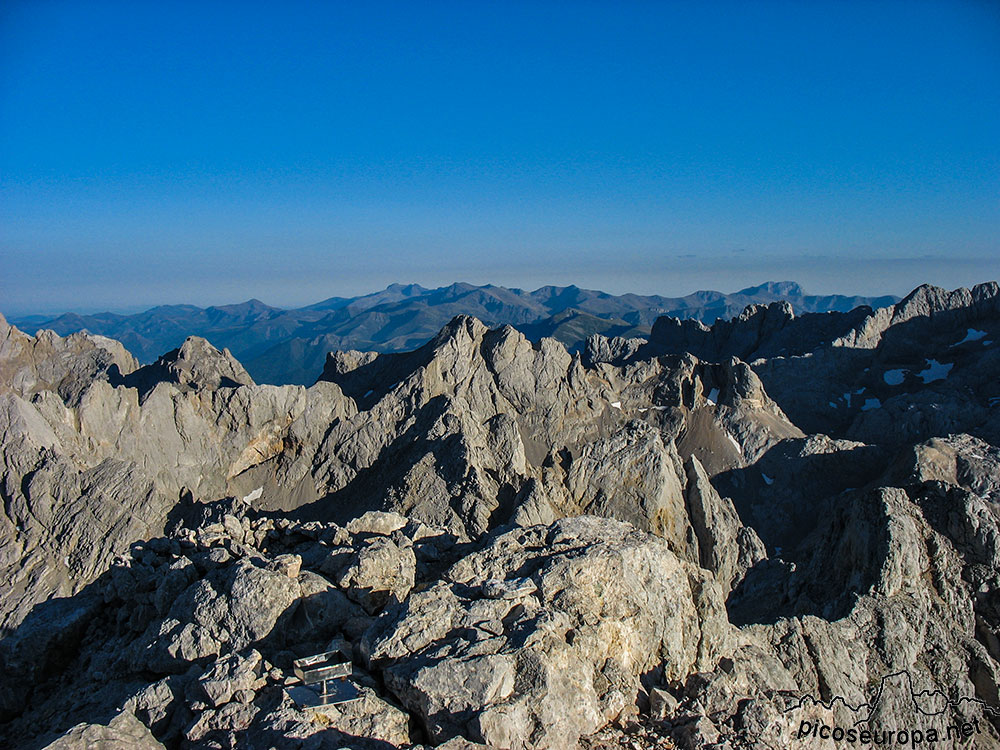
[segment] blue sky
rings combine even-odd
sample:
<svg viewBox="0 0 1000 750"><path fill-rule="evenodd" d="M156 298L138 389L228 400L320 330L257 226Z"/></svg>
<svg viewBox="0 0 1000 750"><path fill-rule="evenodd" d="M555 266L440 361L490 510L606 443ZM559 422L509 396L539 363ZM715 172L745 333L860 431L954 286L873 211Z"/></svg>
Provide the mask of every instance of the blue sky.
<svg viewBox="0 0 1000 750"><path fill-rule="evenodd" d="M125 309L175 302L222 303L257 297L278 306L303 304L329 296L364 293L397 281L436 285L458 280L525 287L570 283L617 292L680 294L707 287L729 291L768 279L795 279L814 292L901 293L924 281L952 287L1000 277L1000 3L968 0L888 2L774 2L139 3L9 0L0 7L0 310L12 315L35 311Z"/></svg>

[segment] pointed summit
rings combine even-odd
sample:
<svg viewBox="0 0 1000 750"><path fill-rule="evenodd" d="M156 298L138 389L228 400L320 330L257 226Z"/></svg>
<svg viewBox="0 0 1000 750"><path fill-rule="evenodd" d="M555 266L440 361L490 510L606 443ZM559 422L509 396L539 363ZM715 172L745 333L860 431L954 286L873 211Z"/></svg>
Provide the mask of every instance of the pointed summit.
<svg viewBox="0 0 1000 750"><path fill-rule="evenodd" d="M154 363L138 369L124 380L126 385L138 388L143 398L160 382L174 383L187 390L217 389L221 387L236 387L242 385L254 385L253 379L227 349L219 350L205 339L190 335L180 347L165 354Z"/></svg>

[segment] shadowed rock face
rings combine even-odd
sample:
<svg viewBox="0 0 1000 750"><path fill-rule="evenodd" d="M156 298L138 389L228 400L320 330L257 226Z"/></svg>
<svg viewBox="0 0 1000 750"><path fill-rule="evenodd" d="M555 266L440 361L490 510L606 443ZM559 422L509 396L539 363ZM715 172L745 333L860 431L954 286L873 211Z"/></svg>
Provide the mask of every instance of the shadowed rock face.
<svg viewBox="0 0 1000 750"><path fill-rule="evenodd" d="M1000 386L994 375L1000 366L997 323L1000 318L1000 287L992 282L950 292L933 286L920 286L898 304L878 309L860 308L845 313L805 314L797 318L785 303L750 307L732 321L720 321L709 327L696 321L660 318L648 342L636 344L598 339L588 345L587 354L596 360L620 364L666 354L690 353L713 362L736 356L749 363L772 399L801 430L865 442L898 446L965 431L996 443L1000 436L995 417L1000 406Z"/></svg>
<svg viewBox="0 0 1000 750"><path fill-rule="evenodd" d="M786 748L803 721L853 726L859 705L884 724L910 726L917 696L943 696L933 722L979 721L978 746L994 747L1000 656L1000 451L994 433L996 285L949 293L922 287L892 309L796 317L785 307L756 308L713 328L659 322L649 343L593 339L581 356L548 338L534 344L511 327L491 330L474 318L458 316L425 346L408 354L333 352L313 387L256 385L232 355L196 338L144 368L106 338L0 329L0 574L1 740L12 746L83 747L100 740L138 747L410 746L423 743L463 746L566 748L619 742L625 727L649 746L669 736L676 745ZM301 710L285 691L294 659L326 650L338 636L351 643L361 698L316 717ZM843 388L853 405L828 406Z"/></svg>

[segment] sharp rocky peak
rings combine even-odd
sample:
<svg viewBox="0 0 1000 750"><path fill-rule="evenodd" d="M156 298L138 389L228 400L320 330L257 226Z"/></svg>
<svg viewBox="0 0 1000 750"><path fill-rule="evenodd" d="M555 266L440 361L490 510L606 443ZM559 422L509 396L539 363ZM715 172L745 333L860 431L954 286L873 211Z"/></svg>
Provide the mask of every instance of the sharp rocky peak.
<svg viewBox="0 0 1000 750"><path fill-rule="evenodd" d="M1000 544L995 387L996 286L964 292L920 291L892 311L794 315L786 304L761 305L713 326L662 319L650 341L594 339L581 357L550 338L534 344L511 326L491 329L472 316L456 316L425 346L407 353L330 352L321 379L311 387L255 385L232 354L196 337L139 370L99 337L26 336L12 327L0 339L0 574L9 586L0 601L0 742L70 747L103 741L190 746L300 747L304 742L359 746L537 747L552 750L610 745L786 748L804 723L855 726L854 713L886 676L907 674L912 696L958 696L938 708L942 726L978 721L983 747L1000 745L992 715L1000 684ZM295 701L295 659L343 649L361 700L311 713ZM913 700L885 700L870 709L885 726L911 726ZM877 331L869 348L844 344L851 331ZM940 362L921 370L931 349Z"/></svg>
<svg viewBox="0 0 1000 750"><path fill-rule="evenodd" d="M214 390L224 387L236 387L240 385L253 385L253 380L243 367L227 349L219 350L202 337L189 336L180 347L160 357L155 363L139 368L125 379L125 384L138 389L143 398L159 383L171 383L189 390Z"/></svg>

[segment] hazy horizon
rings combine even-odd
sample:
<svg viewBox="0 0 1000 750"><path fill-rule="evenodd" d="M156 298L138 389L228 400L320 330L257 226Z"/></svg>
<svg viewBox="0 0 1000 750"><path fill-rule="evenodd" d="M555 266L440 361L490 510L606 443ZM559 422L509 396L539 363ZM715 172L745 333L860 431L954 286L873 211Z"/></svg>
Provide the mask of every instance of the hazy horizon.
<svg viewBox="0 0 1000 750"><path fill-rule="evenodd" d="M732 291L769 280L797 280L810 294L903 295L922 282L952 288L1000 278L1000 6L975 0L871 3L581 3L570 8L547 2L481 4L385 2L371 7L299 1L281 9L263 2L151 4L15 0L0 7L0 308L7 315L148 308L160 304L224 304L256 298L279 307L298 307L332 296L358 296L397 282L436 287L458 280L524 288L571 284L611 292L681 296L700 289Z"/></svg>
<svg viewBox="0 0 1000 750"><path fill-rule="evenodd" d="M155 294L145 287L129 286L104 303L97 297L81 303L53 304L7 304L12 295L4 294L0 301L0 312L7 317L53 316L64 313L89 314L102 312L133 314L163 305L191 305L202 307L238 304L255 298L273 307L291 309L307 306L332 297L356 297L377 292L393 284L414 284L433 289L457 283L468 283L476 286L493 285L532 291L545 286L572 286L619 295L632 293L644 296L682 297L700 291L731 293L770 282L797 282L807 295L882 296L893 295L902 297L923 283L950 289L1000 280L1000 263L982 259L928 258L899 259L863 262L865 272L875 264L896 272L896 283L884 285L859 276L834 278L813 278L811 283L793 275L779 275L783 269L803 269L809 261L777 263L773 266L778 274L769 276L739 265L732 271L715 275L694 269L689 273L676 273L664 282L657 283L655 271L627 278L625 274L597 273L587 276L589 281L571 278L571 274L554 275L551 280L520 280L516 272L498 273L492 277L449 277L442 275L420 278L390 278L387 282L373 280L370 284L328 282L311 278L298 281L241 285L210 282L173 294L174 287L154 286ZM937 270L936 278L926 278L923 274L929 267ZM985 268L993 269L992 275L980 273ZM841 265L844 259L832 259L832 263Z"/></svg>
<svg viewBox="0 0 1000 750"><path fill-rule="evenodd" d="M32 309L21 310L0 308L0 313L9 319L47 317L56 317L62 314L74 314L85 315L103 313L130 315L142 313L161 306L193 306L201 308L237 305L256 300L276 309L300 309L333 298L355 298L377 293L395 285L404 286L415 284L429 290L443 288L456 284L469 284L476 287L492 285L531 293L546 286L566 287L575 286L584 290L609 293L614 295L635 294L642 296L660 296L668 298L681 298L698 292L716 292L731 294L772 283L800 283L792 279L774 279L765 279L731 288L723 288L707 286L676 293L638 292L628 289L618 291L579 284L545 284L524 286L500 284L494 282L474 283L460 278L443 284L428 285L409 281L396 281L374 289L367 289L357 294L327 294L321 297L309 299L302 303L280 304L252 295L240 298L202 302L186 301L171 301L125 306L100 306L72 308ZM806 296L822 296L831 295L875 297L888 296L905 297L916 285L901 293L888 292L877 294L864 294L852 292L817 292L799 284Z"/></svg>

